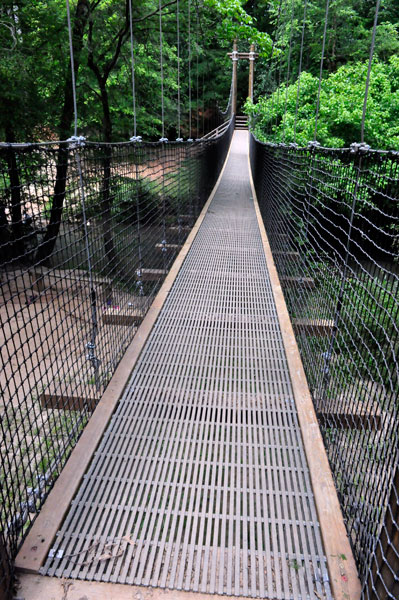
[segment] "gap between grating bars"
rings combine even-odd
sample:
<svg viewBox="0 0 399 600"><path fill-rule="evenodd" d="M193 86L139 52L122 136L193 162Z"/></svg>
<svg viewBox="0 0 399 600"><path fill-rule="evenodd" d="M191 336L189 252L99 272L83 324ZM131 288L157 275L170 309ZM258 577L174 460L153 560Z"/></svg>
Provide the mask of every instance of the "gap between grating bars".
<svg viewBox="0 0 399 600"><path fill-rule="evenodd" d="M331 599L327 568L279 323L251 193L247 160L248 132L236 130L223 178L89 469L43 570L46 575L272 599Z"/></svg>

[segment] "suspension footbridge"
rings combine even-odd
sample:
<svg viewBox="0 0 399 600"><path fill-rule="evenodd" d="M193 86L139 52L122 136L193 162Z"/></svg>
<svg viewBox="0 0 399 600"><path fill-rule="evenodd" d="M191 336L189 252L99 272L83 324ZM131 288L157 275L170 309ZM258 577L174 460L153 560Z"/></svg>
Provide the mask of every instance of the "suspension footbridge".
<svg viewBox="0 0 399 600"><path fill-rule="evenodd" d="M69 139L39 143L0 143L0 214L1 416L0 597L9 600L16 577L20 580L16 598L73 600L93 599L198 600L211 596L276 600L397 600L399 592L398 400L399 301L398 242L399 155L396 151L374 150L365 143L365 123L379 7L377 0L358 141L347 148L325 148L317 142L329 5L327 0L313 138L308 145L286 144L288 86L293 36L291 19L283 118L274 125L274 110L281 102L279 87L272 95L270 142L260 142L250 129L256 121L237 114L239 61L249 61L248 97L253 99L256 47L244 52L233 44L230 98L225 113L216 104L193 111L192 6L182 20L177 1L177 110L176 141L167 139L162 4L148 16L159 15L159 52L161 80L161 139L150 142L138 136L132 3L128 1L118 42L130 41L134 134L128 142L92 142L78 135L77 54L80 49L67 4L74 129ZM184 140L181 100L181 26L188 31L189 107ZM296 141L307 5L303 7L298 83L293 131ZM283 126L283 142L274 143L271 134ZM276 73L281 81L282 63L278 54ZM200 30L197 6L196 44ZM276 26L283 16L280 1Z"/></svg>

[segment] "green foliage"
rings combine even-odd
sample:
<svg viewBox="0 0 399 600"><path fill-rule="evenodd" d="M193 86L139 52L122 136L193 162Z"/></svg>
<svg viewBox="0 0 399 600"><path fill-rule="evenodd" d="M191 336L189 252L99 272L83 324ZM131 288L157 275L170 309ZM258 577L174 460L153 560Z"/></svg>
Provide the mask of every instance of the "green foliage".
<svg viewBox="0 0 399 600"><path fill-rule="evenodd" d="M305 71L301 76L297 118L296 120L297 94L297 81L286 88L283 84L269 97L261 97L256 104L247 101L246 111L252 118L254 134L262 141L270 140L289 143L294 141L303 146L314 137L315 119L315 111L318 89L318 78ZM334 147L348 147L352 142L360 140L360 134L367 67L367 63L356 63L343 66L322 80L317 139L323 146ZM399 58L394 56L386 63L377 61L373 63L365 124L365 141L374 148L382 148L395 149L399 147Z"/></svg>
<svg viewBox="0 0 399 600"><path fill-rule="evenodd" d="M4 0L0 9L0 138L19 141L58 138L64 103L70 89L70 64L65 0L38 0L32 3L21 0ZM193 138L201 133L196 128L196 113L218 102L224 109L229 94L231 75L231 61L227 56L234 38L240 38L247 49L249 41L254 41L263 55L268 54L271 45L269 36L258 28L254 18L246 12L243 0L215 1L179 0L180 45L177 49L176 3L165 1L162 12L163 78L166 137L177 138L178 52L180 56L181 135L189 137L189 106L192 110ZM77 19L77 7L84 6L90 13L81 28L81 51L74 56L80 64L76 74L79 132L92 140L110 137L115 140L126 140L133 135L133 114L129 25L126 0L103 0L97 2L71 1L72 30ZM133 0L137 133L148 139L158 139L161 134L161 77L158 0ZM71 115L65 129L73 133ZM188 43L189 11L190 15L190 48Z"/></svg>
<svg viewBox="0 0 399 600"><path fill-rule="evenodd" d="M399 289L397 281L385 279L381 280L376 278L366 285L357 278L351 278L346 281L344 293L342 320L339 330L339 336L340 358L346 359L348 363L353 362L356 368L357 376L361 375L388 386L392 383L389 378L392 365L387 363L386 357L399 353L398 343L394 348L393 341L397 336L397 325L398 313L397 297Z"/></svg>

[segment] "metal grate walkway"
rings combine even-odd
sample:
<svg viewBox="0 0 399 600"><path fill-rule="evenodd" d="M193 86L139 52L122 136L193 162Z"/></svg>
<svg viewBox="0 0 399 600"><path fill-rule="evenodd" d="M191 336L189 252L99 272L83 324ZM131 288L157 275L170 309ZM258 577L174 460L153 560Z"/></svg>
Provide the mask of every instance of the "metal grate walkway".
<svg viewBox="0 0 399 600"><path fill-rule="evenodd" d="M48 575L274 599L330 599L327 570L281 334L257 220L251 197L247 158L247 131L236 131L223 179L153 330L58 537L43 570Z"/></svg>

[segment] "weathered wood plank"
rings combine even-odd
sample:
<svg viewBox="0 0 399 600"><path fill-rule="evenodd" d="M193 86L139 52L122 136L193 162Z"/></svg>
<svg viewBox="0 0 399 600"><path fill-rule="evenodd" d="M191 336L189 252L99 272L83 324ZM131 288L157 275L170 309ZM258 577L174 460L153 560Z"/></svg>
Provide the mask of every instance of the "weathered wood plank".
<svg viewBox="0 0 399 600"><path fill-rule="evenodd" d="M305 319L293 318L293 326L295 333L301 334L305 334L314 336L319 337L323 337L331 335L332 330L334 326L334 321L329 319Z"/></svg>

